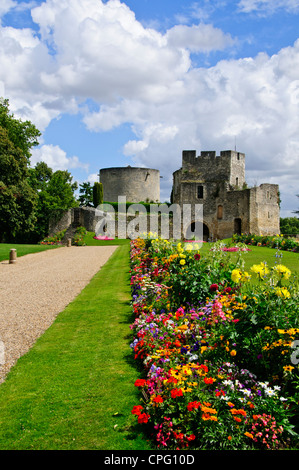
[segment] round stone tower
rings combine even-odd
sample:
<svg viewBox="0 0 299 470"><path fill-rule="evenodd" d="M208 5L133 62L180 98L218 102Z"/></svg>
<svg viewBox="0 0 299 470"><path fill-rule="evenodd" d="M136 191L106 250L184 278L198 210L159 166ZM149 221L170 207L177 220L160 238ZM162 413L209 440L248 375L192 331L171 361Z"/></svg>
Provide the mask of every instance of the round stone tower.
<svg viewBox="0 0 299 470"><path fill-rule="evenodd" d="M142 201L145 202L160 202L160 175L159 170L146 168L129 167L119 167L105 168L100 170L100 181L103 186L104 202L118 202L118 196L126 196L127 202L138 203Z"/></svg>

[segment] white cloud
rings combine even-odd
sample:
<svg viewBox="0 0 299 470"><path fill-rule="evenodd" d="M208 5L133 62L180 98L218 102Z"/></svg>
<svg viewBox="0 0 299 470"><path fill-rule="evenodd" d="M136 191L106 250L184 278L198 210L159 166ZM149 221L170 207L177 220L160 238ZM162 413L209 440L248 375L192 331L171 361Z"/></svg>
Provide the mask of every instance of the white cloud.
<svg viewBox="0 0 299 470"><path fill-rule="evenodd" d="M239 10L245 13L250 13L255 11L258 12L262 12L273 13L280 9L284 9L289 12L299 12L299 7L298 0L241 0L238 4Z"/></svg>
<svg viewBox="0 0 299 470"><path fill-rule="evenodd" d="M208 53L214 50L222 50L233 45L235 41L232 38L230 34L225 34L218 28L216 28L209 24L200 23L199 25L185 26L187 25L177 25L167 31L166 35L169 45L178 48L184 48L193 52L201 52Z"/></svg>
<svg viewBox="0 0 299 470"><path fill-rule="evenodd" d="M87 182L89 182L93 185L95 182L99 182L99 175L96 173L91 173L93 174L89 174L87 178Z"/></svg>
<svg viewBox="0 0 299 470"><path fill-rule="evenodd" d="M234 38L209 24L175 26L163 34L138 22L129 7L118 0L111 0L105 3L97 0L47 0L32 10L32 17L41 30L39 36L31 30L0 26L0 88L10 100L12 110L17 116L32 120L40 130L44 130L53 119L64 113L82 113L84 122L90 131L107 131L129 122L137 139L131 138L124 146L123 152L139 165L159 168L164 177L161 181L162 194L170 193L172 172L180 167L182 149L211 150L218 151L233 148L236 137L238 149L246 153L248 179L256 178L257 170L264 181L281 182L287 196L298 180L299 156L299 41L271 56L260 54L254 58L220 61L216 66L208 68L195 68L192 64L190 53L206 53L234 46ZM70 157L58 146L44 145L33 151L33 161L44 160L54 169L81 168L85 166L75 157ZM243 0L239 2L239 9L246 12L268 7L295 9L297 2ZM84 105L89 98L96 104L99 110L91 112ZM13 4L6 0L6 9Z"/></svg>
<svg viewBox="0 0 299 470"><path fill-rule="evenodd" d="M2 0L0 6L0 18L10 11L12 8L16 7L16 1L14 0Z"/></svg>
<svg viewBox="0 0 299 470"><path fill-rule="evenodd" d="M77 156L68 157L65 151L56 145L43 145L39 147L32 149L31 166L33 167L39 162L45 162L53 171L62 170L70 170L80 168L85 169L83 170L88 171L89 165L80 162Z"/></svg>

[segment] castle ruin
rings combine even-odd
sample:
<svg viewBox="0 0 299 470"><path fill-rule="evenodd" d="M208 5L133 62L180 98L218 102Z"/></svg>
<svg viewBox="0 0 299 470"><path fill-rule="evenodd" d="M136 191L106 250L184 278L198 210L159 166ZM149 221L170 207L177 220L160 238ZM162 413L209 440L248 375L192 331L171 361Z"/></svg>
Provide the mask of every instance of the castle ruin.
<svg viewBox="0 0 299 470"><path fill-rule="evenodd" d="M182 167L173 173L172 202L183 208L183 204L203 204L203 240L214 239L223 239L231 237L235 233L253 233L259 235L274 235L280 232L279 186L274 184L262 184L257 187L247 188L245 177L245 154L235 151L221 151L220 156L216 156L216 151L202 151L200 156L196 156L196 150L185 150L182 154ZM196 221L194 219L189 230L193 232ZM184 235L188 238L188 232Z"/></svg>
<svg viewBox="0 0 299 470"><path fill-rule="evenodd" d="M229 150L220 152L220 156L216 156L216 151L202 151L198 157L195 150L183 150L182 155L182 167L173 173L173 183L171 201L177 213L182 213L179 220L183 220L184 205L189 205L191 209L191 223L186 227L182 224L179 228L179 234L186 239L196 236L196 228L198 221L201 225L199 231L204 241L229 238L236 233L250 233L260 235L277 235L280 231L279 186L275 184L263 184L251 188L247 187L245 179L245 154ZM127 202L132 203L146 202L159 203L160 195L160 171L147 168L128 167L107 168L100 170L100 180L103 185L104 201L109 202L117 202L119 196L125 196ZM101 218L94 207L75 207L64 214L60 221L50 224L50 234L68 228L66 236L69 236L74 228L82 225L89 231L94 231ZM196 206L202 208L200 221L196 210ZM147 226L150 226L150 218L147 214ZM173 230L172 220L170 224Z"/></svg>

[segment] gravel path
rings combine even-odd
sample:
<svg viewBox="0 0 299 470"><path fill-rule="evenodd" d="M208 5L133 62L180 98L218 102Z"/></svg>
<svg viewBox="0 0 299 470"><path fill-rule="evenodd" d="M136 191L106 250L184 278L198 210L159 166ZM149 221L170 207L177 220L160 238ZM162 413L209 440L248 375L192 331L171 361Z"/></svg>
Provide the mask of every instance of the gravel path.
<svg viewBox="0 0 299 470"><path fill-rule="evenodd" d="M0 262L0 383L4 381L9 369L14 365L18 358L25 354L34 343L53 322L56 317L81 291L106 262L117 247L113 246L91 246L73 247L63 247L38 253L30 254L17 258L16 264L11 264L7 261Z"/></svg>

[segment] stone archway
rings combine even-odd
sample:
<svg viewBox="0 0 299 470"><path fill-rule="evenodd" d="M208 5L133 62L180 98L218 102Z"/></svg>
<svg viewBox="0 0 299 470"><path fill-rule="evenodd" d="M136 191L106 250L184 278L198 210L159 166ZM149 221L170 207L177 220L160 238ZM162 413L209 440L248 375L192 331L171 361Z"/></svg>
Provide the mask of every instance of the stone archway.
<svg viewBox="0 0 299 470"><path fill-rule="evenodd" d="M204 223L196 221L193 221L189 226L186 231L186 236L184 237L188 240L189 239L208 241L210 234L210 232L208 226Z"/></svg>

